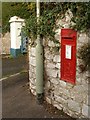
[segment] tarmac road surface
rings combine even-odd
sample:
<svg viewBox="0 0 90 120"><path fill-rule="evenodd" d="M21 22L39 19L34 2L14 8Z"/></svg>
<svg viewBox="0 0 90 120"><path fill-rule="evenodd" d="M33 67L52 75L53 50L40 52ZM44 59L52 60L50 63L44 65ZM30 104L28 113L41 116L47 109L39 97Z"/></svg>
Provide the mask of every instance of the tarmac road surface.
<svg viewBox="0 0 90 120"><path fill-rule="evenodd" d="M68 120L74 120L68 116L64 113L63 112L56 109L51 105L49 105L45 102L41 105L38 104L35 96L33 96L30 92L28 82L28 74L27 72L25 73L21 73L15 76L10 77L5 80L2 81L2 114L3 118L65 118L63 119L68 118Z"/></svg>
<svg viewBox="0 0 90 120"><path fill-rule="evenodd" d="M27 57L23 58L23 57L14 59L9 59L7 58L3 59L3 76L5 76L19 72L20 72L20 73L13 76L9 76L5 79L1 81L0 80L0 84L2 81L2 117L5 118L44 118L42 119L51 118L61 118L58 120L62 120L60 119L63 118L66 120L74 120L74 118L72 118L67 115L61 111L58 110L51 105L50 105L44 101L45 102L41 105L38 104L35 96L32 95L29 88L29 80L28 71ZM21 72L23 70L27 70L26 72Z"/></svg>
<svg viewBox="0 0 90 120"><path fill-rule="evenodd" d="M28 70L28 56L26 55L22 56L24 55L14 58L10 58L4 57L2 59L2 76L5 76L17 73L23 70Z"/></svg>

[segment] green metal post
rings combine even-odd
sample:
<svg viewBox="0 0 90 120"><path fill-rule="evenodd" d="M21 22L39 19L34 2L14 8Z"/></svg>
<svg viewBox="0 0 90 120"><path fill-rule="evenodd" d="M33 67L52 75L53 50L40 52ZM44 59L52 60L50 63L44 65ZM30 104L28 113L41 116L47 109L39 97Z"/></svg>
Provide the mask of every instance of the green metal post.
<svg viewBox="0 0 90 120"><path fill-rule="evenodd" d="M40 41L40 35L37 34L37 40L36 53L36 87L37 99L40 104L43 100L43 47ZM40 10L40 2L41 1L37 0L37 24L39 24Z"/></svg>

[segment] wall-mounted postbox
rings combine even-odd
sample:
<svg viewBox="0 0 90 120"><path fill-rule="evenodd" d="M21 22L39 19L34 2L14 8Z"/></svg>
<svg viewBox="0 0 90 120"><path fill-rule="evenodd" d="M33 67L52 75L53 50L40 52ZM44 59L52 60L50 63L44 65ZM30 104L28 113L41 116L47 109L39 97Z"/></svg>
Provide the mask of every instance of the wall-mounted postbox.
<svg viewBox="0 0 90 120"><path fill-rule="evenodd" d="M62 29L61 32L61 80L63 80L74 84L76 79L76 43L77 35L76 31L75 31L71 29Z"/></svg>

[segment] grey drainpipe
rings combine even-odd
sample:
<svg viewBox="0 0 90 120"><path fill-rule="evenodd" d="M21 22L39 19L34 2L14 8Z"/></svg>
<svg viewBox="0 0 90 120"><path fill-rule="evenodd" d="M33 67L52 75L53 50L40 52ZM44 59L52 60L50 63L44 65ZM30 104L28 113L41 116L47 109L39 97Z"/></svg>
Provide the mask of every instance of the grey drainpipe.
<svg viewBox="0 0 90 120"><path fill-rule="evenodd" d="M38 103L42 103L43 101L43 94L44 90L42 89L44 89L43 86L43 63L44 65L43 60L43 47L40 40L40 35L37 34L37 39L36 52L36 91ZM40 0L37 0L37 24L39 24L40 10Z"/></svg>

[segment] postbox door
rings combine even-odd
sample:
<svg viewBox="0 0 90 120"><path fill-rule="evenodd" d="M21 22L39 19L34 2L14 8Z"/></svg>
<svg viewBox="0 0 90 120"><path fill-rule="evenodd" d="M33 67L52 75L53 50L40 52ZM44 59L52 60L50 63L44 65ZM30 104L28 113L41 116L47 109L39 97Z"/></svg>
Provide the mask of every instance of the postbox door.
<svg viewBox="0 0 90 120"><path fill-rule="evenodd" d="M75 83L76 75L76 32L74 30L70 29L62 29L61 32L61 80L65 80L66 81L74 84Z"/></svg>

